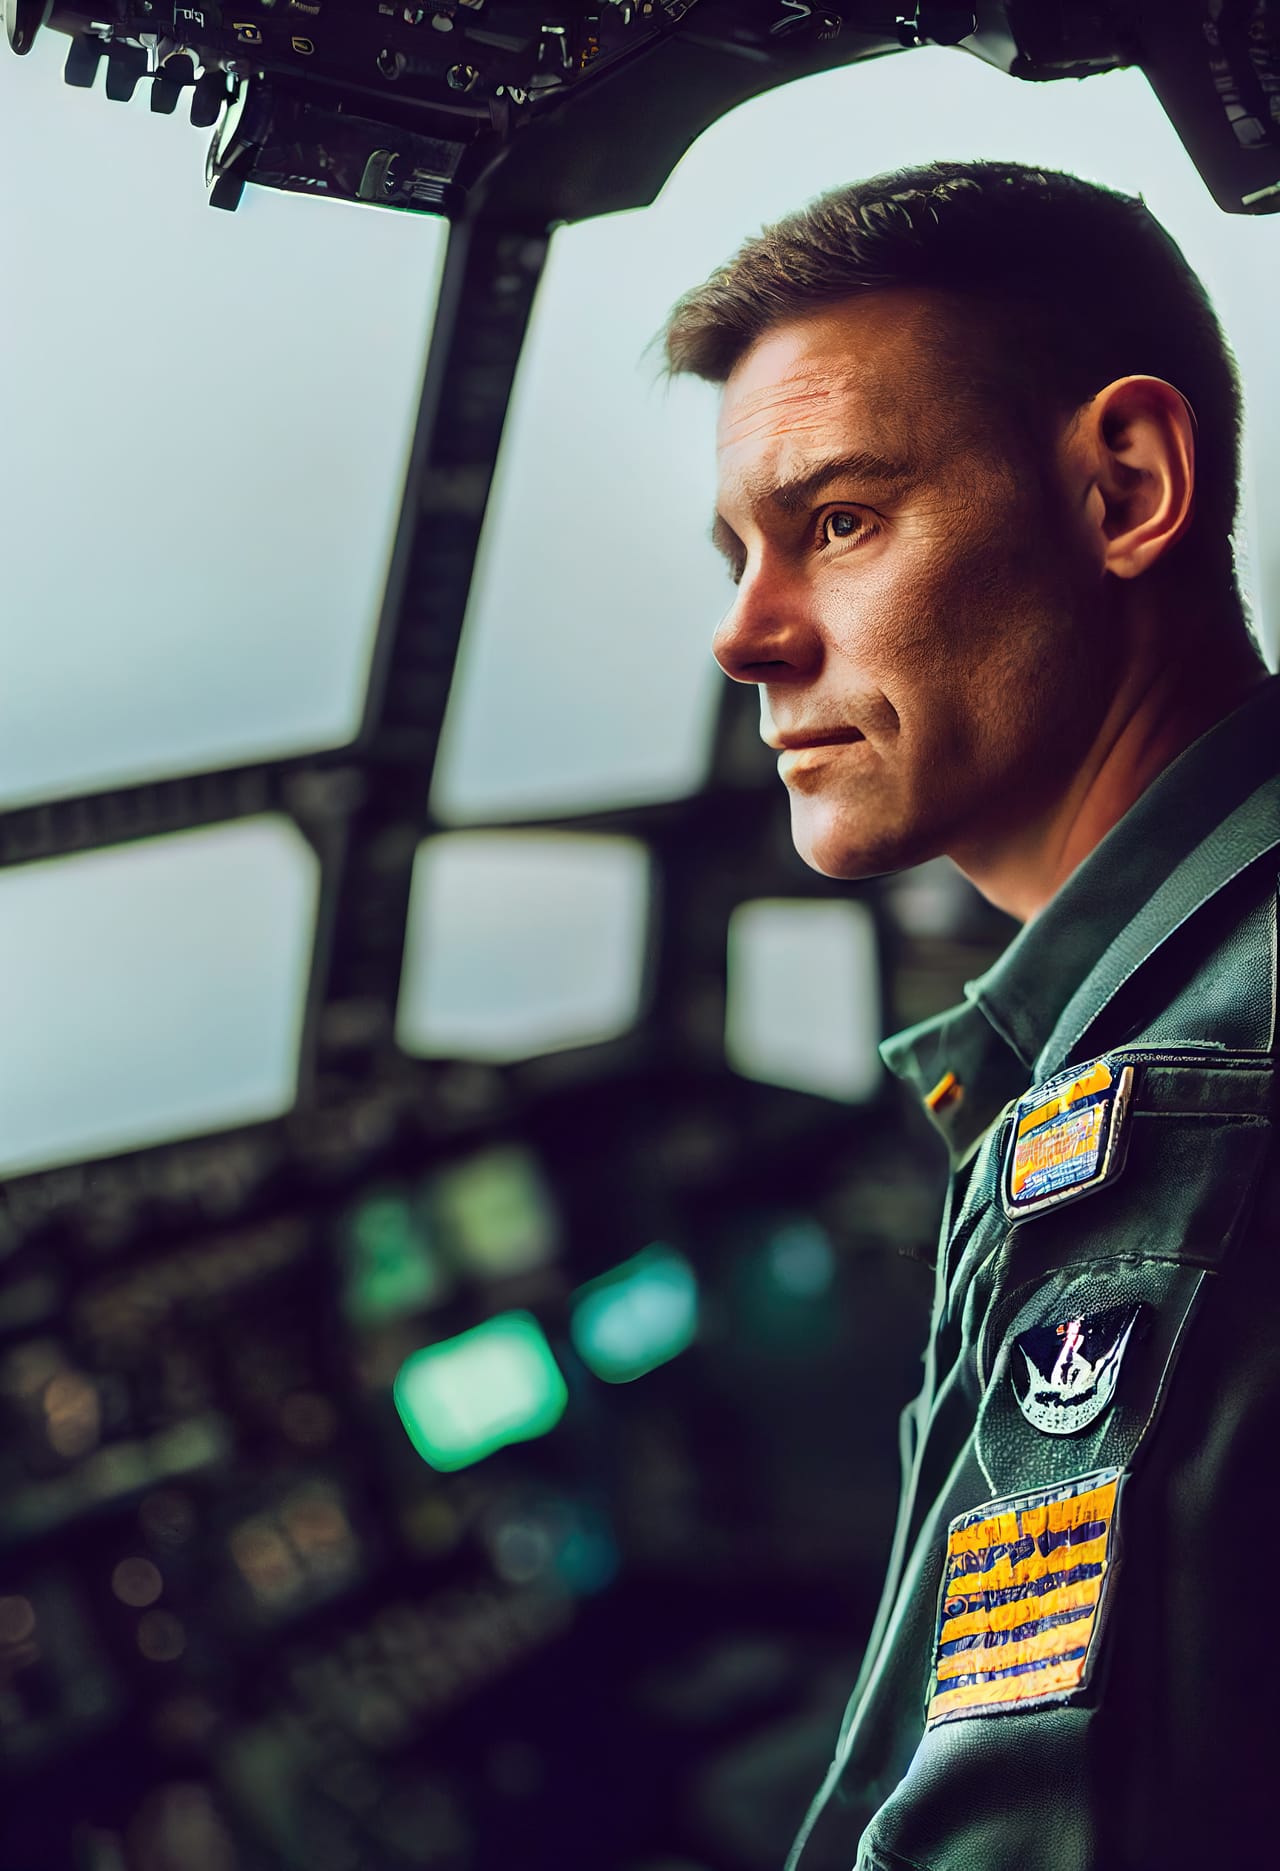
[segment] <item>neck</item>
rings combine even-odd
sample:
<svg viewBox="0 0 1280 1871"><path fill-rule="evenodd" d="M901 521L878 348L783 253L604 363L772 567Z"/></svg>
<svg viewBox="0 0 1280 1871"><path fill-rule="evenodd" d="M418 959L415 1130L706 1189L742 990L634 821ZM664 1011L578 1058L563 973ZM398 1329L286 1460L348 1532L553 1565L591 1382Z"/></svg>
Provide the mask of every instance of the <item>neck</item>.
<svg viewBox="0 0 1280 1871"><path fill-rule="evenodd" d="M1086 758L1068 787L1037 820L995 840L951 853L954 863L992 904L1024 923L1031 921L1159 774L1199 737L1237 707L1269 674L1243 630L1230 636L1231 649L1207 656L1166 654L1163 663L1133 673L1117 691Z"/></svg>

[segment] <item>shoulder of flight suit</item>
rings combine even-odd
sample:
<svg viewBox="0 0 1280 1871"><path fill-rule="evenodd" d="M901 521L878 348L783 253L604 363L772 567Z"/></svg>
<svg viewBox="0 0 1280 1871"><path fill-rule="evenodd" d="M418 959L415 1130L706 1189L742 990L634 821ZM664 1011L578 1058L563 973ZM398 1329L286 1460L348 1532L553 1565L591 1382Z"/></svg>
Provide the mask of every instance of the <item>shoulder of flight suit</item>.
<svg viewBox="0 0 1280 1871"><path fill-rule="evenodd" d="M1271 1556L1280 1546L1280 1175L1274 1129L1277 972L1277 854L1274 844L1249 854L1223 884L1130 943L1064 1016L1065 1060L1046 1047L1035 1084L990 1131L975 1167L977 1218L949 1271L949 1309L963 1323L953 1382L968 1395L973 1426L921 1526L863 1708L848 1730L896 1719L897 1785L862 1835L858 1871L1115 1871L1264 1862L1275 1834L1270 1786L1280 1718L1266 1642Z"/></svg>

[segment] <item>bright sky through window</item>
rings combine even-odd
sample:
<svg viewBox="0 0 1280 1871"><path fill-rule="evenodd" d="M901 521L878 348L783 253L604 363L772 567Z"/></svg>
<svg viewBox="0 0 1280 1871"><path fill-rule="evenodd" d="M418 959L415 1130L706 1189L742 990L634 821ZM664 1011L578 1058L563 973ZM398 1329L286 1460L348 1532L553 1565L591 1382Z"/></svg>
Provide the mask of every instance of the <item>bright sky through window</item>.
<svg viewBox="0 0 1280 1871"><path fill-rule="evenodd" d="M876 938L870 911L858 901L763 899L738 905L729 920L725 1046L729 1065L746 1077L856 1102L872 1096L882 1075L876 1046L881 1034Z"/></svg>
<svg viewBox="0 0 1280 1871"><path fill-rule="evenodd" d="M149 113L145 83L128 106L62 83L68 38L46 29L27 58L0 57L0 251L7 288L0 394L0 643L0 805L347 742L358 727L443 255L444 222L250 188L235 215L210 209L202 177L210 131Z"/></svg>
<svg viewBox="0 0 1280 1871"><path fill-rule="evenodd" d="M266 816L0 872L0 1028L4 1034L4 1069L0 1076L0 1174L14 1174L274 1117L292 1107L318 893L318 866L313 853L289 821Z"/></svg>
<svg viewBox="0 0 1280 1871"><path fill-rule="evenodd" d="M635 1021L642 985L648 919L649 863L645 848L634 839L556 832L450 833L423 842L415 865L397 1029L398 1042L410 1053L502 1062L611 1038Z"/></svg>

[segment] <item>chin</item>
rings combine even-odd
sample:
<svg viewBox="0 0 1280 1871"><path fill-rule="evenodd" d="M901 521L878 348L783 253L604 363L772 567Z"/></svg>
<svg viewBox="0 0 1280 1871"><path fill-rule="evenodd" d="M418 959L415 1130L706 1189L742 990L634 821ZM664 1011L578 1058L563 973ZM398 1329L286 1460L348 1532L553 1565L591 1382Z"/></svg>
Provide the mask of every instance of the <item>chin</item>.
<svg viewBox="0 0 1280 1871"><path fill-rule="evenodd" d="M827 878L853 881L896 872L924 861L935 852L923 849L923 840L896 833L890 828L868 825L864 817L824 806L819 800L791 794L792 839L798 854L808 866Z"/></svg>

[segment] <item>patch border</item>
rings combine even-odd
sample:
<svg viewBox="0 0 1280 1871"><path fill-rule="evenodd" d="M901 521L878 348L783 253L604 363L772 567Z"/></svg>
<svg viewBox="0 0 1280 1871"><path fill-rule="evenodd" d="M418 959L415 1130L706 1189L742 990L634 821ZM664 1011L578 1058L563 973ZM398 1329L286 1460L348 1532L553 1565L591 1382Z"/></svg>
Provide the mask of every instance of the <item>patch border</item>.
<svg viewBox="0 0 1280 1871"><path fill-rule="evenodd" d="M948 1524L936 1603L924 1707L924 1725L926 1733L956 1721L1019 1715L1043 1708L1064 1706L1082 1695L1092 1685L1103 1632L1109 1627L1112 1582L1122 1559L1120 1509L1128 1470L1111 1466L1037 1488L996 1497L954 1517ZM972 1705L931 1715L929 1711L938 1690L937 1671L947 1592L951 1537L964 1523L1002 1511L1019 1513L1051 1497L1072 1498L1114 1481L1117 1486L1107 1530L1107 1542L1092 1628L1078 1678L1069 1688L1044 1691L1037 1695L983 1705Z"/></svg>
<svg viewBox="0 0 1280 1871"><path fill-rule="evenodd" d="M1000 1180L1000 1202L1006 1219L1013 1223L1087 1196L1116 1178L1123 1167L1129 1141L1129 1118L1135 1074L1134 1064L1105 1053L1058 1074L1020 1096L1013 1110ZM1113 1075L1114 1088L1108 1096L1098 1168L1086 1181L1052 1191L1030 1201L1017 1201L1012 1192L1014 1160L1018 1144L1020 1119L1051 1098L1055 1089L1077 1081L1099 1064L1104 1064Z"/></svg>

